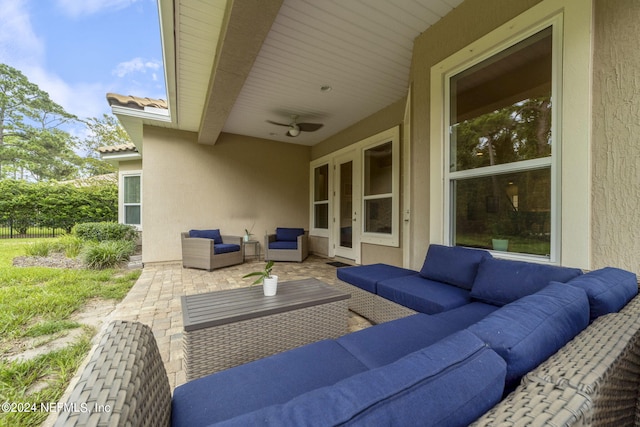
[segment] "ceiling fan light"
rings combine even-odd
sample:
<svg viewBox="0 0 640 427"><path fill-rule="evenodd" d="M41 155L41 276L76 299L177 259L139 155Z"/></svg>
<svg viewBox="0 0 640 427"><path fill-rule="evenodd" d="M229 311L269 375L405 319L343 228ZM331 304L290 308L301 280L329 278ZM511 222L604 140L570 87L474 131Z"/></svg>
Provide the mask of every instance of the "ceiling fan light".
<svg viewBox="0 0 640 427"><path fill-rule="evenodd" d="M295 124L293 124L289 126L289 130L288 132L290 136L294 137L298 136L300 132L300 128Z"/></svg>

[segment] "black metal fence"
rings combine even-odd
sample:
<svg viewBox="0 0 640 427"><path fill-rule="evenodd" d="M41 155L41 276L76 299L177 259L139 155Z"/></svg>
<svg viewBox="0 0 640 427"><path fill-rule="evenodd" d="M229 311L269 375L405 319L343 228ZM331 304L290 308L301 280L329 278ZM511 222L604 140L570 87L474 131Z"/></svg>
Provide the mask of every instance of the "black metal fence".
<svg viewBox="0 0 640 427"><path fill-rule="evenodd" d="M43 225L35 221L20 221L19 223L9 220L10 221L0 222L0 239L32 238L57 237L66 233L68 228L54 225Z"/></svg>

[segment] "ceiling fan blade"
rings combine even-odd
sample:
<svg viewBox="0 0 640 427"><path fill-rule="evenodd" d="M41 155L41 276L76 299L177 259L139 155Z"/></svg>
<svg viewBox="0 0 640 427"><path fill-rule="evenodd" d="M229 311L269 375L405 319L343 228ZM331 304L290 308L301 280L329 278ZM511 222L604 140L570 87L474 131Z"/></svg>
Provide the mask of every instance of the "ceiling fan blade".
<svg viewBox="0 0 640 427"><path fill-rule="evenodd" d="M266 120L267 123L268 121L268 123L276 125L289 127L290 125L291 124L287 124L275 122L270 120Z"/></svg>
<svg viewBox="0 0 640 427"><path fill-rule="evenodd" d="M301 131L308 132L313 132L318 130L323 127L323 124L317 123L297 123Z"/></svg>

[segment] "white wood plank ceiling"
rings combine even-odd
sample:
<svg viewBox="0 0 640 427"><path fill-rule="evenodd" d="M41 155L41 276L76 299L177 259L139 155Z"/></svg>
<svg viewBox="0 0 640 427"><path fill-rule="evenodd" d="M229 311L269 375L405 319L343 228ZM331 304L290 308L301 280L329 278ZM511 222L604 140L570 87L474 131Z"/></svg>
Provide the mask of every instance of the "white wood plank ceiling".
<svg viewBox="0 0 640 427"><path fill-rule="evenodd" d="M285 0L275 20L223 127L226 132L312 146L404 97L407 91L414 38L460 4L461 0ZM168 21L163 18L163 31L169 100L174 126L185 130L198 131L201 121L226 5L225 0L177 0L175 6L175 57L169 58L166 43ZM296 138L286 137L287 128L269 124L267 120L288 123L291 115L299 115L299 122L323 123L324 127L315 132L303 132ZM331 91L321 92L321 86L331 86ZM161 13L168 13L165 7L161 1Z"/></svg>

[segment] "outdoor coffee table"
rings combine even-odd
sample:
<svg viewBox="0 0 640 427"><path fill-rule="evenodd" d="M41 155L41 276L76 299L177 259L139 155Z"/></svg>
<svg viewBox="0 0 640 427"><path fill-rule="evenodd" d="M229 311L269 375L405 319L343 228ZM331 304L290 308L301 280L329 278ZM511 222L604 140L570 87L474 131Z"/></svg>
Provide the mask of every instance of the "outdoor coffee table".
<svg viewBox="0 0 640 427"><path fill-rule="evenodd" d="M182 306L184 326L183 340L185 365L187 381L309 343L324 339L336 338L345 334L348 326L348 300L350 296L316 279L304 279L279 283L276 296L265 297L261 286L257 286L182 296Z"/></svg>

